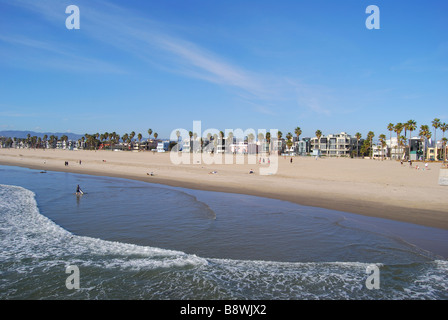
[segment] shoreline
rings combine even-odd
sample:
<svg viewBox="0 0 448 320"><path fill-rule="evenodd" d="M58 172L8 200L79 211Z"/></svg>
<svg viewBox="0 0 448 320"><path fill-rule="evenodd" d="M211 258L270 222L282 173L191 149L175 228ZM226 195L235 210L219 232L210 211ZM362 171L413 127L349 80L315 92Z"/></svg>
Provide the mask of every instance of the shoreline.
<svg viewBox="0 0 448 320"><path fill-rule="evenodd" d="M287 201L301 205L327 209L392 220L448 230L448 187L438 186L436 178L433 184L437 164L431 164L433 168L427 172L406 168L401 168L399 163L375 160L353 159L321 159L317 160L294 157L294 165L279 155L279 167L277 175L265 176L247 174L250 168L257 168L261 165L237 164L206 165L206 164L175 165L170 162L168 154L155 154L148 152L79 151L57 150L0 149L0 165L25 167L31 169L74 173L122 178L183 188L250 195ZM342 174L338 175L330 173L336 168L342 169ZM376 170L386 170L384 177L379 177ZM217 170L218 174L207 174L213 169ZM365 168L372 172L363 176ZM423 177L414 184L413 178ZM68 166L63 165L65 161L69 162ZM154 177L148 174L154 171ZM390 175L396 171L396 177ZM82 164L76 163L82 159Z"/></svg>

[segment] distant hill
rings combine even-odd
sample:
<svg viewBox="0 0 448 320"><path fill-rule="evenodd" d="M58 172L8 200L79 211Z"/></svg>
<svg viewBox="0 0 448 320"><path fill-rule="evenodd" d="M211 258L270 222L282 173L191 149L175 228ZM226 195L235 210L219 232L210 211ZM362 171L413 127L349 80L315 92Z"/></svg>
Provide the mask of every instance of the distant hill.
<svg viewBox="0 0 448 320"><path fill-rule="evenodd" d="M0 137L22 138L27 138L27 135L30 134L30 136L35 136L43 138L44 135L47 135L49 137L52 135L56 136L59 138L64 135L66 135L67 136L69 140L77 140L84 136L84 135L72 133L62 132L43 132L45 133L30 131L24 131L10 130L6 130L4 131L0 131Z"/></svg>

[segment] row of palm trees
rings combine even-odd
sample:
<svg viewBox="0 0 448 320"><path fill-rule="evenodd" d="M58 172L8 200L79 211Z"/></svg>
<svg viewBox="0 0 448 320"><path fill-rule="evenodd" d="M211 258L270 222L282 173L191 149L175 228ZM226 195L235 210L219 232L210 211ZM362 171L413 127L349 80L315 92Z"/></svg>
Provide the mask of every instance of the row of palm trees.
<svg viewBox="0 0 448 320"><path fill-rule="evenodd" d="M13 144L18 144L25 145L32 148L46 148L48 144L51 146L55 146L58 141L68 141L68 136L63 134L60 138L55 135L49 135L45 134L41 137L36 136L31 136L31 134L27 134L27 138L7 137L8 138L2 137L2 145L8 147L12 147Z"/></svg>
<svg viewBox="0 0 448 320"><path fill-rule="evenodd" d="M143 137L141 133L136 134L134 130L121 136L115 132L109 132L90 134L86 133L79 141L84 143L87 149L97 149L100 145L112 147L113 145L118 144L120 140L124 143L131 144L136 136L139 144ZM408 147L408 143L407 132L410 140L413 131L417 130L417 122L414 120L409 120L404 123L399 122L395 124L391 123L387 124L387 129L390 133L388 138L392 139L392 132L395 132L397 136L397 147L402 147L404 155ZM28 134L27 138L20 141L32 147L45 147L48 141L53 146L58 140L67 141L68 137L64 134L60 139L52 134L49 138L46 134L41 138L36 136L32 137ZM369 154L372 156L373 148L373 139L375 135L373 131L369 131L360 151L359 142L363 136L358 131L355 135L357 142L357 157L360 153L364 155ZM443 136L442 140L445 147L447 140L444 132L448 130L448 124L441 122L439 118L435 118L430 125L434 128L434 137L436 142L437 128L443 132ZM432 137L432 133L428 125L420 125L419 136L422 142ZM285 135L287 148L291 148L293 144L293 134L289 132ZM262 133L257 136L258 140L266 139L269 145L271 139L271 135L268 131L264 137ZM386 135L382 133L378 136L380 144L384 148L386 145ZM303 130L299 127L295 127L294 132L298 141ZM322 135L322 130L316 130L315 135L319 142ZM197 133L189 131L190 141L192 138L197 139ZM228 133L228 141L233 141L233 132ZM283 135L282 131L277 131L277 138L281 139ZM147 131L150 140L153 131L150 127ZM254 135L249 133L248 140L251 141L255 139ZM224 138L224 132L220 130L219 134L220 138ZM159 136L156 131L153 136L156 141ZM209 140L218 140L215 134L213 139L208 135ZM176 134L179 140L180 133L179 131ZM446 159L446 154L443 158Z"/></svg>
<svg viewBox="0 0 448 320"><path fill-rule="evenodd" d="M101 145L108 147L112 149L113 146L117 144L121 141L126 144L132 144L135 139L133 138L137 137L138 142L141 143L143 136L141 132L136 135L135 130L129 133L125 133L121 136L115 132L109 132L90 134L86 133L80 140L79 142L85 143L85 147L88 149L97 149ZM148 129L149 139L150 139L153 132L153 129ZM156 131L153 136L156 141L159 135Z"/></svg>
<svg viewBox="0 0 448 320"><path fill-rule="evenodd" d="M391 123L388 124L387 128L390 132L390 136L394 131L397 135L397 142L399 146L404 147L404 150L411 147L407 145L407 131L409 131L409 140L411 137L412 132L417 129L417 124L415 120L410 120L405 123L396 123L395 125ZM434 133L435 149L436 153L435 155L436 159L438 158L437 151L437 129L440 129L443 133L443 149L446 153L446 144L447 140L445 137L445 133L448 129L448 123L442 123L439 118L434 118L430 125L434 128ZM432 133L428 125L421 125L419 129L419 137L422 142L427 141L432 138ZM424 158L426 158L426 151L430 144L426 144L426 148L423 150L424 154ZM446 160L446 154L442 157ZM404 131L404 135L400 134Z"/></svg>
<svg viewBox="0 0 448 320"><path fill-rule="evenodd" d="M391 123L387 124L387 129L390 133L390 141L392 138L392 132L395 132L397 136L397 144L395 148L401 147L404 156L407 150L411 149L408 143L412 136L412 132L418 129L416 121L411 119L403 123L399 122L395 124ZM358 132L354 135L357 141L357 156L359 156L361 151L361 155L370 155L372 158L373 150L373 139L375 135L373 131L369 131L360 151L359 148L359 142L362 138L362 134ZM443 149L445 153L443 156L444 161L446 158L446 148L447 138L445 138L445 132L448 131L448 123L442 123L439 118L435 118L431 123L431 125L434 130L434 139L437 144L437 129L441 130L443 134ZM429 125L420 125L419 135L421 142L428 141L433 136ZM377 137L383 150L386 146L386 135L383 133ZM318 130L314 133L319 142L322 135L322 130ZM426 158L426 149L430 146L427 142L424 151L424 158ZM299 131L298 137L301 133L301 131ZM407 134L409 131L409 140ZM438 156L436 150L436 158Z"/></svg>

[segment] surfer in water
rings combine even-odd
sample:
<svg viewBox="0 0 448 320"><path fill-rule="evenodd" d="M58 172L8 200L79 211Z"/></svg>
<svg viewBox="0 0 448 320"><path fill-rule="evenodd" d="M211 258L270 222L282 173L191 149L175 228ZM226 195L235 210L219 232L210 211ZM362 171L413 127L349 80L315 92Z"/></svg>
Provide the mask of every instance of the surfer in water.
<svg viewBox="0 0 448 320"><path fill-rule="evenodd" d="M77 187L76 194L78 195L82 195L84 193L78 184Z"/></svg>

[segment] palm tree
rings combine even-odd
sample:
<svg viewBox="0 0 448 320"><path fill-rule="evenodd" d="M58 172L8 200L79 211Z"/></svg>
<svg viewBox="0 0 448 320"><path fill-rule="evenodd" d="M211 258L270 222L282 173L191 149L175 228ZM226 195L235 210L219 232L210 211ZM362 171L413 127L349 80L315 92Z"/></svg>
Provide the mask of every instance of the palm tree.
<svg viewBox="0 0 448 320"><path fill-rule="evenodd" d="M288 150L290 150L293 144L292 138L293 136L291 132L288 132L286 136L287 139L286 144L288 148Z"/></svg>
<svg viewBox="0 0 448 320"><path fill-rule="evenodd" d="M427 125L421 125L420 128L419 135L421 139L422 142L429 137L430 137L431 132L430 134L429 126ZM426 155L427 143L425 143L424 155L424 159L426 159Z"/></svg>
<svg viewBox="0 0 448 320"><path fill-rule="evenodd" d="M189 139L190 153L191 153L193 148L192 147L192 142L193 132L191 131L189 131L188 136L189 134Z"/></svg>
<svg viewBox="0 0 448 320"><path fill-rule="evenodd" d="M147 131L149 136L148 140L149 140L151 135L153 131L150 127Z"/></svg>
<svg viewBox="0 0 448 320"><path fill-rule="evenodd" d="M369 131L367 135L367 138L370 142L370 157L372 160L373 154L373 137L375 136L373 131Z"/></svg>
<svg viewBox="0 0 448 320"><path fill-rule="evenodd" d="M409 132L410 130L409 145L409 157L410 155L410 143L412 136L412 131L413 131L417 128L417 124L416 121L412 120L410 120L407 122L408 128Z"/></svg>
<svg viewBox="0 0 448 320"><path fill-rule="evenodd" d="M448 124L444 123L441 123L440 126L440 128L443 133L443 137L442 139L445 143L445 147L444 151L445 155L444 157L444 161L445 163L446 155L446 140L444 136L446 130L447 132L448 128Z"/></svg>
<svg viewBox="0 0 448 320"><path fill-rule="evenodd" d="M114 144L115 146L118 142L119 144L120 137L119 133L118 135L117 133L114 139Z"/></svg>
<svg viewBox="0 0 448 320"><path fill-rule="evenodd" d="M392 148L391 135L392 131L394 131L395 127L396 126L392 123L389 123L387 127L388 131L390 131L390 148ZM390 156L390 160L392 160L392 156Z"/></svg>
<svg viewBox="0 0 448 320"><path fill-rule="evenodd" d="M302 133L302 131L300 127L296 127L294 130L294 134L295 133L297 137L297 141L299 141L299 138Z"/></svg>
<svg viewBox="0 0 448 320"><path fill-rule="evenodd" d="M403 150L406 143L406 136L402 135L400 136L399 136L398 140L398 144L402 149Z"/></svg>
<svg viewBox="0 0 448 320"><path fill-rule="evenodd" d="M155 132L154 135L153 135L155 140L157 140L158 134L159 133Z"/></svg>
<svg viewBox="0 0 448 320"><path fill-rule="evenodd" d="M231 130L228 134L228 142L229 144L233 144L234 140L234 135L232 131Z"/></svg>
<svg viewBox="0 0 448 320"><path fill-rule="evenodd" d="M386 138L385 134L380 134L379 137L379 139L381 143L382 151L381 150L383 159L384 161L384 155L383 151L385 146L386 146Z"/></svg>
<svg viewBox="0 0 448 320"><path fill-rule="evenodd" d="M428 131L426 135L426 139L428 140L431 139L432 134L428 128ZM428 146L429 148L429 143Z"/></svg>
<svg viewBox="0 0 448 320"><path fill-rule="evenodd" d="M406 123L408 124L408 129L410 132L410 140L412 137L412 131L416 131L415 130L417 127L417 122L414 120L410 120Z"/></svg>
<svg viewBox="0 0 448 320"><path fill-rule="evenodd" d="M436 118L432 121L432 125L434 128L434 132L435 148L435 159L436 161L438 156L437 153L437 144L436 133L436 129L438 129L440 127L441 123L440 124L440 119Z"/></svg>
<svg viewBox="0 0 448 320"><path fill-rule="evenodd" d="M355 135L355 136L357 140L357 157L359 157L359 140L360 140L362 136L361 133L357 132Z"/></svg>
<svg viewBox="0 0 448 320"><path fill-rule="evenodd" d="M445 164L447 156L447 141L448 139L444 137L442 138L443 144L444 155L443 158L443 163Z"/></svg>
<svg viewBox="0 0 448 320"><path fill-rule="evenodd" d="M126 132L122 137L122 139L123 143L127 144L127 141L129 136Z"/></svg>
<svg viewBox="0 0 448 320"><path fill-rule="evenodd" d="M45 146L46 149L46 144L48 137L48 135L46 134L44 134L43 139L43 143Z"/></svg>
<svg viewBox="0 0 448 320"><path fill-rule="evenodd" d="M61 137L61 141L64 142L66 143L64 144L66 144L68 140L68 136L66 135L62 135Z"/></svg>
<svg viewBox="0 0 448 320"><path fill-rule="evenodd" d="M268 148L267 152L270 153L271 149L271 144L270 146L271 138L271 134L270 132L266 132L266 133L265 137ZM265 151L263 148L263 152Z"/></svg>
<svg viewBox="0 0 448 320"><path fill-rule="evenodd" d="M440 126L440 128L443 133L443 139L444 137L445 131L447 131L448 129L448 124L444 123L441 123Z"/></svg>
<svg viewBox="0 0 448 320"><path fill-rule="evenodd" d="M397 137L397 146L399 146L399 137L403 129L403 124L401 123L397 123L394 128L395 133L396 131Z"/></svg>
<svg viewBox="0 0 448 320"><path fill-rule="evenodd" d="M269 132L267 132L266 135L266 139L268 143L269 145L270 143L271 137L271 133Z"/></svg>
<svg viewBox="0 0 448 320"><path fill-rule="evenodd" d="M114 131L110 133L109 134L110 149L112 152L113 148L112 145L114 144L115 140L117 137L117 133Z"/></svg>
<svg viewBox="0 0 448 320"><path fill-rule="evenodd" d="M315 133L315 134L317 138L317 142L318 148L316 149L320 150L320 139L322 135L322 134L321 130L317 130Z"/></svg>
<svg viewBox="0 0 448 320"><path fill-rule="evenodd" d="M286 143L287 146L289 150L290 150L293 144L293 143L289 138Z"/></svg>
<svg viewBox="0 0 448 320"><path fill-rule="evenodd" d="M409 123L407 122L403 124L404 134L405 137L407 137L407 132L409 128ZM407 142L405 138L404 144L405 148L404 149L404 155L406 154L407 146Z"/></svg>
<svg viewBox="0 0 448 320"><path fill-rule="evenodd" d="M139 145L140 143L142 138L142 134L140 133L139 132L137 136L138 137Z"/></svg>

